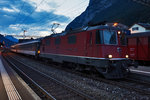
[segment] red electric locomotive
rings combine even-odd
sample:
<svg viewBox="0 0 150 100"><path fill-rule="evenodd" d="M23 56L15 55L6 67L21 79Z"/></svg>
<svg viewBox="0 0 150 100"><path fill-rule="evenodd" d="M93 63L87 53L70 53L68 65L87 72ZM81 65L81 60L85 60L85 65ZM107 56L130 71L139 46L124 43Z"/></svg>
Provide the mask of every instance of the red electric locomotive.
<svg viewBox="0 0 150 100"><path fill-rule="evenodd" d="M105 78L110 79L114 79L123 78L128 75L129 70L128 69L131 63L129 59L128 58L128 52L126 42L126 35L128 32L127 30L118 28L112 26L98 25L99 26L94 26L86 27L81 29L65 32L58 34L53 34L41 40L40 50L38 52L39 57L49 59L55 62L63 63L67 64L71 64L73 68L80 70L87 70L89 71L96 70L104 76Z"/></svg>
<svg viewBox="0 0 150 100"><path fill-rule="evenodd" d="M138 61L144 63L142 62L147 63L150 61L150 32L142 32L144 33L139 33L133 34L128 36L128 44L129 52L129 56L131 59L138 60Z"/></svg>

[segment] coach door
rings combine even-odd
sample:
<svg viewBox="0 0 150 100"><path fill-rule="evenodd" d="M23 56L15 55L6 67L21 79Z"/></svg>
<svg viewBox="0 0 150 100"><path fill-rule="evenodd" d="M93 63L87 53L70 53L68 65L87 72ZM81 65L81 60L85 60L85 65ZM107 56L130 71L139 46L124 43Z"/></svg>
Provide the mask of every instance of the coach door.
<svg viewBox="0 0 150 100"><path fill-rule="evenodd" d="M137 54L138 52L137 56L138 54L138 59L141 60L146 60L148 57L148 37L141 37L137 38L138 45L137 49L138 48Z"/></svg>
<svg viewBox="0 0 150 100"><path fill-rule="evenodd" d="M137 55L138 48L137 47L138 43L137 45L137 39L132 37L130 38L128 38L128 48L129 58L134 59L138 60L137 59L138 56Z"/></svg>

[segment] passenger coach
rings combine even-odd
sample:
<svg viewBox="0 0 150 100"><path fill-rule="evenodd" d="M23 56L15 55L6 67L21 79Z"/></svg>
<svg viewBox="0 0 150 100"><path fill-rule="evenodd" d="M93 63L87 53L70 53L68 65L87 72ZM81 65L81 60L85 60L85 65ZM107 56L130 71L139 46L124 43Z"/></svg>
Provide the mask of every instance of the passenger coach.
<svg viewBox="0 0 150 100"><path fill-rule="evenodd" d="M34 40L36 41L31 41L22 43L18 43L18 44L11 46L11 51L18 53L29 55L36 56L38 55L38 51L40 47L40 41L38 40Z"/></svg>

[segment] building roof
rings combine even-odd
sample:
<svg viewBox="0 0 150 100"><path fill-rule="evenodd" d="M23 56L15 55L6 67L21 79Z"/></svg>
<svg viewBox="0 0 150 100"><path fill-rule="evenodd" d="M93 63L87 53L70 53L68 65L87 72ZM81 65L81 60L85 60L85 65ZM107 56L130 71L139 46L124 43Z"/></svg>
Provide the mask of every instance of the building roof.
<svg viewBox="0 0 150 100"><path fill-rule="evenodd" d="M136 23L139 25L147 29L150 29L150 24L148 23Z"/></svg>

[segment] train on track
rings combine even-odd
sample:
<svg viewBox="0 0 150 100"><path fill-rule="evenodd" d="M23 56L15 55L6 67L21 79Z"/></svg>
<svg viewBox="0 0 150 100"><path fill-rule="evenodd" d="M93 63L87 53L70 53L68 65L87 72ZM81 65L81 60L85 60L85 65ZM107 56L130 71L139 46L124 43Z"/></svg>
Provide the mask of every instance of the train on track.
<svg viewBox="0 0 150 100"><path fill-rule="evenodd" d="M125 29L115 27L115 26L98 25L96 26L91 26L85 27L81 29L64 32L63 32L59 34L53 34L42 39L29 42L21 43L11 46L11 51L18 53L20 53L30 55L37 57L41 59L45 59L51 61L64 64L66 65L70 65L72 69L83 71L96 71L98 72L106 78L109 79L118 79L123 78L127 76L129 72L129 67L134 65L134 64L129 58L128 52L126 35L129 34L129 31Z"/></svg>

